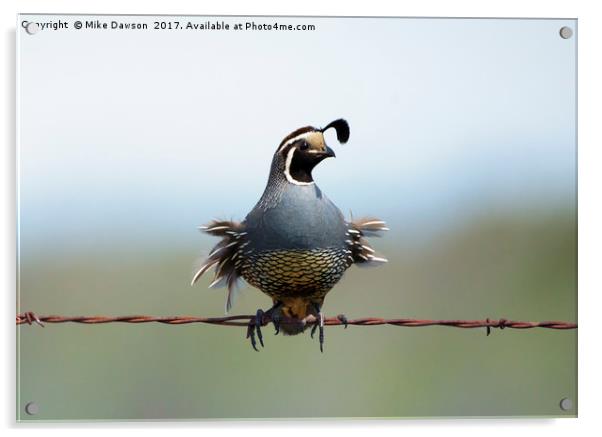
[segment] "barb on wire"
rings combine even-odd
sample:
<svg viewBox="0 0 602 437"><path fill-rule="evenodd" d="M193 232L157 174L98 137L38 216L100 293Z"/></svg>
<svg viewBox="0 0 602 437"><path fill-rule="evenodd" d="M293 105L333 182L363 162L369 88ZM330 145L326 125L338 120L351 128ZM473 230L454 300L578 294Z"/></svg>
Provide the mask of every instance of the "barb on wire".
<svg viewBox="0 0 602 437"><path fill-rule="evenodd" d="M43 327L45 323L79 323L84 324L123 323L159 323L173 325L178 325L196 323L230 326L248 326L255 323L255 315L240 315L221 317L173 316L132 315L128 316L65 316L51 315L38 317L32 311L16 315L16 325L36 323ZM505 329L521 329L542 328L562 330L577 329L577 323L558 321L544 321L540 322L518 321L504 319L464 320L435 320L400 318L396 319L372 318L362 318L346 320L340 317L330 317L324 319L324 324L328 326L348 325L363 326L389 325L407 327L442 326L461 328L486 328L488 336L492 328ZM266 314L260 324L264 325L271 322L270 316ZM311 315L307 320L308 325L315 324L317 320ZM287 319L280 319L279 324L287 323Z"/></svg>

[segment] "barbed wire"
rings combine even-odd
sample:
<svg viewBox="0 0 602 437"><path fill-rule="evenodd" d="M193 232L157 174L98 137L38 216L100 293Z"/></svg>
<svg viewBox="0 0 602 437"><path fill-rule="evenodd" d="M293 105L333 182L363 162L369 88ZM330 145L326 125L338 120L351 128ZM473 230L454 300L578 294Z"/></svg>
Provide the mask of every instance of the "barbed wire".
<svg viewBox="0 0 602 437"><path fill-rule="evenodd" d="M503 318L498 319L468 320L437 320L402 318L390 319L371 317L366 318L348 319L343 316L325 318L323 323L327 326L351 325L358 326L366 326L389 325L407 327L445 326L468 329L477 328L486 328L488 336L492 328L501 329L522 329L541 328L561 330L577 329L577 324L563 321L545 321L537 322L508 320ZM159 323L173 325L179 325L197 323L228 326L242 326L247 327L256 323L256 315L238 315L222 317L174 316L157 316L141 315L119 316L60 316L56 315L36 316L32 311L16 315L16 325L35 323L43 327L45 323L69 323L92 324L119 323ZM264 314L261 324L262 326L273 321L268 314ZM317 319L311 316L306 319L307 324L312 325L317 323ZM286 324L288 320L284 318L277 321L281 324Z"/></svg>

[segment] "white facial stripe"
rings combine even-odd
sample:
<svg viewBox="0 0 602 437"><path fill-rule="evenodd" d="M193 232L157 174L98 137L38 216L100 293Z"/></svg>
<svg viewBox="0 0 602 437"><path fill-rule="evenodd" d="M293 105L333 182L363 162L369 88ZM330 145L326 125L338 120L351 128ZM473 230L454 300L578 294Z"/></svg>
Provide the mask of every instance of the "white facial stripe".
<svg viewBox="0 0 602 437"><path fill-rule="evenodd" d="M290 148L292 149L288 151L286 159L284 173L286 178L289 182L294 184L297 185L311 185L315 183L313 182L304 182L298 181L293 178L290 173L290 167L294 153L296 149L294 148Z"/></svg>
<svg viewBox="0 0 602 437"><path fill-rule="evenodd" d="M314 131L310 131L299 135L289 140L284 144L282 145L278 151L279 154L286 146L287 146L291 144L300 139L304 139L309 137L310 136L315 133Z"/></svg>

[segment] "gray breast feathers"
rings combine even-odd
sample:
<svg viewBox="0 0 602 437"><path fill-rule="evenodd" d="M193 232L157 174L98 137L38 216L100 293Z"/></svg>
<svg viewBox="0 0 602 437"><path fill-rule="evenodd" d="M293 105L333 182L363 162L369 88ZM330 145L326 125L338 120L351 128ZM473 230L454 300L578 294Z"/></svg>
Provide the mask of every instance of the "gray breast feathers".
<svg viewBox="0 0 602 437"><path fill-rule="evenodd" d="M255 250L292 249L311 249L331 247L345 247L346 224L341 212L321 191L315 184L300 186L289 184L288 188L283 192L277 205L266 210L257 207L245 218L245 226L249 236L250 246Z"/></svg>

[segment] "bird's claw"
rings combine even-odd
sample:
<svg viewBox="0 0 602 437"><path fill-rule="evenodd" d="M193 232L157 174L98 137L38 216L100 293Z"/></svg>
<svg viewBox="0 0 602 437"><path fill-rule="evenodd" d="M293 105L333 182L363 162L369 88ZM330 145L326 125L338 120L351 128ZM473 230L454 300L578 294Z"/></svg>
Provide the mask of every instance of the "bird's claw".
<svg viewBox="0 0 602 437"><path fill-rule="evenodd" d="M265 313L262 309L258 309L255 317L250 319L247 328L247 333L246 338L250 339L251 345L255 351L260 351L257 347L257 343L256 339L258 339L261 347L264 347L263 336L261 329L263 322Z"/></svg>
<svg viewBox="0 0 602 437"><path fill-rule="evenodd" d="M272 322L274 326L275 330L275 334L273 335L278 335L280 331L280 322L281 320L279 315L275 314L273 314L271 318L272 318Z"/></svg>
<svg viewBox="0 0 602 437"><path fill-rule="evenodd" d="M323 354L324 334L324 315L321 311L318 316L319 330L319 338L320 350Z"/></svg>
<svg viewBox="0 0 602 437"><path fill-rule="evenodd" d="M321 310L321 305L317 304L314 304L314 308L317 314L316 320L314 322L314 326L313 326L310 334L312 339L317 329L319 333L318 339L319 338L320 351L323 352L324 336L324 319L325 321L324 315Z"/></svg>
<svg viewBox="0 0 602 437"><path fill-rule="evenodd" d="M274 325L276 336L280 332L281 322L281 318L278 312L279 309L282 304L278 302L272 308L265 312L261 309L257 310L255 317L250 319L247 328L247 338L250 339L252 347L257 351L258 351L255 334L256 334L260 345L264 348L263 335L261 328L264 324L264 320L267 316L268 320L271 320Z"/></svg>
<svg viewBox="0 0 602 437"><path fill-rule="evenodd" d="M258 309L256 313L256 315L254 323L257 334L257 336L262 347L264 347L263 337L262 333L261 328L263 321L264 312L260 309Z"/></svg>
<svg viewBox="0 0 602 437"><path fill-rule="evenodd" d="M250 320L248 325L247 328L247 333L246 338L250 339L251 344L254 350L258 352L259 351L257 348L255 336L255 330L256 328L253 322L253 320Z"/></svg>

